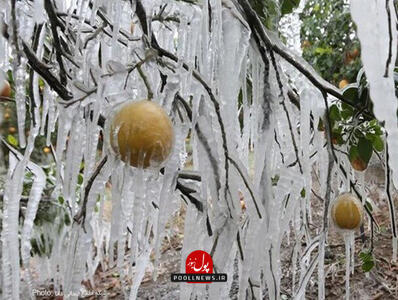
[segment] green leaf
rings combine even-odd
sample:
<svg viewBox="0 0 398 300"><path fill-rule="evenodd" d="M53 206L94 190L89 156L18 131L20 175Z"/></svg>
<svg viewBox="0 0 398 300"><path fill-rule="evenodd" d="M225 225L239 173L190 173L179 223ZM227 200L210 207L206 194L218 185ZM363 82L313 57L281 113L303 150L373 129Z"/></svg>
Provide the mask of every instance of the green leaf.
<svg viewBox="0 0 398 300"><path fill-rule="evenodd" d="M342 104L342 108L341 115L344 120L348 120L350 118L354 115L354 111L353 107L343 102Z"/></svg>
<svg viewBox="0 0 398 300"><path fill-rule="evenodd" d="M83 178L82 174L79 174L78 177L78 183L80 186L83 182Z"/></svg>
<svg viewBox="0 0 398 300"><path fill-rule="evenodd" d="M359 95L359 102L364 105L368 102L369 92L368 88L364 87L361 91Z"/></svg>
<svg viewBox="0 0 398 300"><path fill-rule="evenodd" d="M65 213L64 216L64 221L66 226L69 226L71 224L71 220L68 213Z"/></svg>
<svg viewBox="0 0 398 300"><path fill-rule="evenodd" d="M305 188L303 188L300 193L301 197L304 198L305 198L306 194L306 192Z"/></svg>
<svg viewBox="0 0 398 300"><path fill-rule="evenodd" d="M378 126L378 122L377 119L371 119L373 120L369 121L369 127L373 127Z"/></svg>
<svg viewBox="0 0 398 300"><path fill-rule="evenodd" d="M333 134L333 137L335 137L338 145L340 145L344 144L344 140L341 134Z"/></svg>
<svg viewBox="0 0 398 300"><path fill-rule="evenodd" d="M384 150L384 142L381 136L377 135L374 135L374 137L372 141L373 148L377 151L380 152Z"/></svg>
<svg viewBox="0 0 398 300"><path fill-rule="evenodd" d="M375 265L372 253L369 251L362 251L359 255L359 257L362 263L362 270L365 272L369 272Z"/></svg>
<svg viewBox="0 0 398 300"><path fill-rule="evenodd" d="M357 102L358 96L358 85L355 83L351 83L353 84L348 84L342 91L344 98L354 103Z"/></svg>
<svg viewBox="0 0 398 300"><path fill-rule="evenodd" d="M332 48L328 47L327 48L317 47L316 49L315 47L314 53L322 55L325 54L329 54L333 53L333 52ZM332 63L331 61L330 63Z"/></svg>
<svg viewBox="0 0 398 300"><path fill-rule="evenodd" d="M370 202L368 201L365 202L365 206L371 213L373 210L373 208Z"/></svg>
<svg viewBox="0 0 398 300"><path fill-rule="evenodd" d="M281 177L277 174L273 177L271 177L272 186L276 186L280 178Z"/></svg>
<svg viewBox="0 0 398 300"><path fill-rule="evenodd" d="M298 7L300 0L285 0L282 2L281 9L282 15L291 13L292 12L294 8Z"/></svg>
<svg viewBox="0 0 398 300"><path fill-rule="evenodd" d="M63 205L65 201L63 197L61 196L58 197L58 202L62 205Z"/></svg>
<svg viewBox="0 0 398 300"><path fill-rule="evenodd" d="M379 136L383 134L383 132L380 126L378 125L374 126L373 128L375 132L375 134L379 135Z"/></svg>
<svg viewBox="0 0 398 300"><path fill-rule="evenodd" d="M8 135L7 138L7 142L13 146L16 147L18 147L18 140L12 135Z"/></svg>
<svg viewBox="0 0 398 300"><path fill-rule="evenodd" d="M324 131L325 129L322 118L319 118L318 126L317 130L318 128L318 131Z"/></svg>
<svg viewBox="0 0 398 300"><path fill-rule="evenodd" d="M350 105L344 102L342 102L341 105L342 108L341 115L344 120L346 120L353 116L354 114L354 108Z"/></svg>
<svg viewBox="0 0 398 300"><path fill-rule="evenodd" d="M362 265L362 269L364 272L368 272L373 268L375 264L374 265L374 261L366 261L368 262L364 262Z"/></svg>
<svg viewBox="0 0 398 300"><path fill-rule="evenodd" d="M349 160L352 161L357 158L359 157L359 153L358 148L356 145L355 145L351 146L351 147L349 151Z"/></svg>
<svg viewBox="0 0 398 300"><path fill-rule="evenodd" d="M373 147L372 142L365 138L360 138L358 144L358 152L361 159L366 163L368 163L372 155L373 149Z"/></svg>
<svg viewBox="0 0 398 300"><path fill-rule="evenodd" d="M341 117L340 112L337 106L337 105L334 104L330 107L329 112L329 116L331 120L337 121L341 120Z"/></svg>

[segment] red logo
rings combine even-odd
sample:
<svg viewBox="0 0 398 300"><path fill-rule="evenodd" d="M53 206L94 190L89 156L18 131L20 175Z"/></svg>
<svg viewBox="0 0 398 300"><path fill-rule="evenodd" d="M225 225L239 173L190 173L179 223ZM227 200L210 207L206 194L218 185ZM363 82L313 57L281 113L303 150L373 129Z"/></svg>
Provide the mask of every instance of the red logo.
<svg viewBox="0 0 398 300"><path fill-rule="evenodd" d="M213 272L213 262L211 256L206 252L201 250L197 250L192 252L187 256L186 263L186 273L189 274L212 274ZM203 283L201 282L196 282L197 283ZM194 283L194 282L190 282L190 283Z"/></svg>
<svg viewBox="0 0 398 300"><path fill-rule="evenodd" d="M171 281L174 282L200 283L225 282L227 282L227 274L223 273L213 273L213 262L211 256L206 252L201 250L197 250L190 253L186 259L186 273L171 273Z"/></svg>

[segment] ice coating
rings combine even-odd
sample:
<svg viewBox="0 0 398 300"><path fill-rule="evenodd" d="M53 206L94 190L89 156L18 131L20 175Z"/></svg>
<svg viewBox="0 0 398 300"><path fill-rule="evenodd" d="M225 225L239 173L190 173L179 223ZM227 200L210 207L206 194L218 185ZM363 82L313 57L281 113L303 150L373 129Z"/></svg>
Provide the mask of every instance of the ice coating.
<svg viewBox="0 0 398 300"><path fill-rule="evenodd" d="M398 140L397 113L398 109L397 100L395 92L394 69L397 52L397 41L396 12L393 1L370 1L365 3L359 0L351 0L351 14L353 19L357 26L357 31L361 44L361 58L370 88L370 96L374 105L374 110L375 114L379 120L384 120L389 151L388 155L392 173L391 177L395 186L398 186L398 152L393 150L398 148ZM396 261L397 257L397 241L396 226L392 219L392 227L393 235L393 260ZM392 201L392 207L389 212L393 215L395 209ZM374 20L374 22L368 22L365 20Z"/></svg>
<svg viewBox="0 0 398 300"><path fill-rule="evenodd" d="M239 6L243 1L200 1L199 5L183 1L142 0L147 27L141 23L142 8L137 1L57 0L55 4L58 22L62 64L57 60L58 45L48 62L51 82L35 71L32 78L35 123L26 124L27 107L25 89L30 79L27 68L31 63L23 50L20 63L7 61L10 55L17 57L17 51L11 40L0 37L0 67L11 68L14 72L19 133L30 129L29 135L21 134L19 144L26 149L23 155L14 151L10 154L2 207L2 299L25 299L31 288L52 281L56 291L79 292L82 280L94 281L96 270L118 270L123 298L138 298L139 286L149 269L157 280L163 239L168 236L167 223L183 204L186 208L181 266L183 273L186 256L193 250L202 249L211 254L217 271L229 273L226 285L180 285L180 298L228 299L232 286L238 285L238 299L252 298L281 299L282 253L286 245L292 245L292 274L291 295L293 299L303 299L307 290L317 279L319 300L325 298L325 247L327 243L328 223L320 224L320 231L313 235L307 226L312 217L311 199L312 171L317 174L320 184L319 195L325 199L348 189L352 178L348 161L343 154L337 153L337 163L330 173L325 167L330 160L323 133L313 130L311 123L324 115L324 96L308 79L276 52L264 51L255 43L255 35ZM132 168L109 153L109 132L104 124L115 107L136 99L150 99L160 106L171 119L175 142L161 168ZM371 95L375 102L375 115L386 121L389 149L396 149L396 105L395 101L391 62L384 77L389 32L384 3L380 1L364 2L352 0L352 14L358 25L365 71L371 83ZM51 30L36 31L38 42L36 50L31 43L35 26L43 23L49 30L54 26L43 8L46 1L17 1L17 26L19 45L25 42L41 62L48 58L45 54L54 39L46 39ZM314 78L332 90L299 56L299 10L281 21L281 31L290 39L286 47L273 35L265 30L271 42L312 71ZM58 215L51 226L35 226L33 221L43 202L41 195L46 186L45 175L55 181L50 197L72 222L65 222L63 213ZM54 173L43 175L43 169L29 159L37 135L45 136L47 145L53 147ZM19 223L19 207L26 172L33 172L33 185L29 194L25 222ZM31 239L42 240L52 244L52 251L45 256L31 255ZM352 236L346 239L347 260L347 295L349 295L349 273L354 268ZM11 24L10 6L1 2L0 9L7 24ZM392 150L389 156L396 185L397 151ZM184 170L189 148L192 148L192 170ZM373 34L366 33L369 19L378 21ZM288 98L293 91L299 99L299 107ZM396 28L391 25L393 46L396 42ZM396 49L392 46L391 61L395 61ZM367 191L362 187L359 194L365 199ZM380 61L369 58L379 52ZM391 13L390 24L395 24L395 14ZM134 33L130 34L131 21L135 23ZM13 27L8 27L9 35L14 36ZM19 269L20 257L25 270ZM85 219L81 218L85 202ZM239 275L233 284L233 273ZM54 88L54 80L61 84Z"/></svg>

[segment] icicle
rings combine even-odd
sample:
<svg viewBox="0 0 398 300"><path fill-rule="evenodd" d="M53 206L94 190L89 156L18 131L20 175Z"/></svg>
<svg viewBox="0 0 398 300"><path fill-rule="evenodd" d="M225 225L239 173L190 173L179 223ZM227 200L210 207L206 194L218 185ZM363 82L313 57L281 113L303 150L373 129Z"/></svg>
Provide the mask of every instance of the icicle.
<svg viewBox="0 0 398 300"><path fill-rule="evenodd" d="M15 253L19 253L18 244L18 237L17 233L13 232L13 219L15 219L14 215L19 213L19 201L14 201L14 199L10 197L14 191L10 189L15 189L17 185L13 187L10 182L14 174L19 171L17 167L17 159L14 154L10 153L9 156L9 167L7 177L7 181L4 194L3 201L2 230L2 278L3 280L2 285L3 297L6 299L19 299L19 263L18 261L16 267L11 257L19 256ZM16 271L18 273L14 275Z"/></svg>
<svg viewBox="0 0 398 300"><path fill-rule="evenodd" d="M187 133L187 128L175 127L176 144L174 148L174 151L167 164L165 170L163 180L163 184L160 192L158 215L156 227L155 241L154 246L155 259L154 268L155 268L153 276L155 281L157 277L157 270L158 262L160 255L160 248L161 242L163 238L163 234L165 225L171 214L176 208L170 201L177 182L178 169L180 165L180 155L181 151L184 146L185 142L185 137Z"/></svg>
<svg viewBox="0 0 398 300"><path fill-rule="evenodd" d="M325 299L325 273L324 269L325 265L324 263L325 255L325 241L326 237L325 234L322 234L319 245L319 251L318 272L318 299L321 300Z"/></svg>
<svg viewBox="0 0 398 300"><path fill-rule="evenodd" d="M388 134L387 139L390 149L394 149L390 154L390 165L393 171L393 181L395 186L398 186L398 152L394 150L398 148L397 107L397 100L395 94L395 86L393 73L397 50L395 46L397 42L396 13L395 15L394 1L377 0L364 2L360 0L351 0L351 14L353 19L357 26L357 31L359 39L361 43L361 58L370 88L370 96L373 102L375 115L381 121L385 120L385 128ZM373 23L368 21L373 19Z"/></svg>
<svg viewBox="0 0 398 300"><path fill-rule="evenodd" d="M28 278L26 278L27 284L31 292L32 290L32 286L30 272L30 267L29 263L31 254L30 255L31 245L31 235L33 226L33 222L36 216L38 206L42 196L42 193L46 183L46 175L40 167L33 163L29 163L28 167L32 172L34 176L33 183L30 193L27 206L26 212L24 218L24 223L21 238L21 254L24 267L27 269Z"/></svg>
<svg viewBox="0 0 398 300"><path fill-rule="evenodd" d="M353 249L351 249L352 242L354 239L354 232L349 231L351 232L344 232L345 250L346 272L345 275L345 286L346 290L345 299L348 300L350 299L350 274L351 270L350 266L351 260L351 251L353 251Z"/></svg>
<svg viewBox="0 0 398 300"><path fill-rule="evenodd" d="M25 127L26 110L25 93L25 77L26 59L21 58L21 62L19 66L15 70L15 99L17 111L18 123L18 130L19 144L21 148L26 148Z"/></svg>

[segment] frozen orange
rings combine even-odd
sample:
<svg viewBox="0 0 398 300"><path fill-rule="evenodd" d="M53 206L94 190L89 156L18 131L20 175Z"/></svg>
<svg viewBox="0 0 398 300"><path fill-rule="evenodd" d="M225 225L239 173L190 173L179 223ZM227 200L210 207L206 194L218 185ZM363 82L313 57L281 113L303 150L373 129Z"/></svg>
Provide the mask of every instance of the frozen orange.
<svg viewBox="0 0 398 300"><path fill-rule="evenodd" d="M361 225L363 217L363 208L362 204L357 197L350 193L343 193L336 198L332 205L331 212L332 218L334 223L338 228L348 230L353 230L357 228Z"/></svg>
<svg viewBox="0 0 398 300"><path fill-rule="evenodd" d="M162 107L154 102L145 100L123 104L113 116L110 129L110 140L112 148L124 162L129 163L131 166L144 168L160 166L169 156L172 150L174 139L173 125L169 117Z"/></svg>

